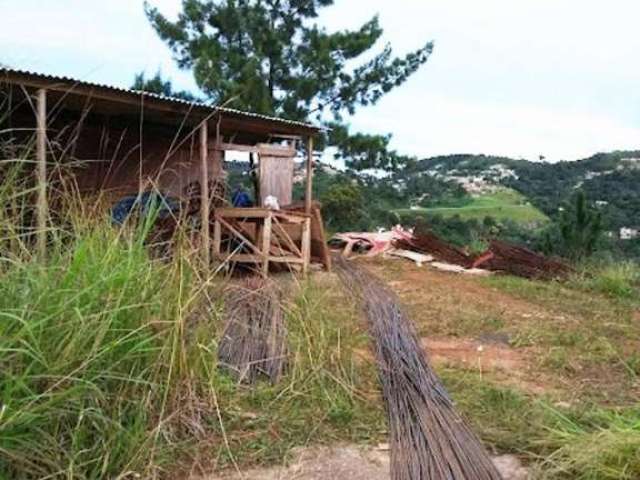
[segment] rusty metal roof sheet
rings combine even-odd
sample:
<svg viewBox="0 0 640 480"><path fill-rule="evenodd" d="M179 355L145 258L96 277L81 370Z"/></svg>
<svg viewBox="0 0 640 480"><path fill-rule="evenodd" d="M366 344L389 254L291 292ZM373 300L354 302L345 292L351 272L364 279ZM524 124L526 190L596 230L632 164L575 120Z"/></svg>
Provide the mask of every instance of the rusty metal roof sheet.
<svg viewBox="0 0 640 480"><path fill-rule="evenodd" d="M2 76L15 75L30 77L41 82L64 83L99 89L105 91L124 94L135 95L145 98L150 98L171 104L182 105L193 108L204 109L213 113L216 111L250 119L255 119L314 131L318 132L324 129L313 124L276 117L224 107L217 106L201 101L192 101L179 98L171 97L160 94L92 82L79 80L71 77L46 74L37 72L0 66L0 80L2 80Z"/></svg>

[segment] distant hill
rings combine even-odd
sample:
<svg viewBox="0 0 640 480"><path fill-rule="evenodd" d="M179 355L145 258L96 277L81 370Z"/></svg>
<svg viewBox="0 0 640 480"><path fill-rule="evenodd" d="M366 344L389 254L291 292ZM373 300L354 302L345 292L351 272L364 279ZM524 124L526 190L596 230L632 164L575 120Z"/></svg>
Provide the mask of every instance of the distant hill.
<svg viewBox="0 0 640 480"><path fill-rule="evenodd" d="M429 207L420 207L414 206L408 209L400 209L396 210L401 219L410 217L416 214L439 215L445 218L457 215L463 220L473 219L481 221L487 217L491 217L498 221L509 220L521 224L530 226L535 225L541 225L547 222L548 218L538 209L533 206L523 195L507 187L501 187L472 196L468 201L464 201L457 205Z"/></svg>
<svg viewBox="0 0 640 480"><path fill-rule="evenodd" d="M434 157L419 161L414 170L420 174L447 181L453 181L462 185L470 193L480 195L499 185L514 189L525 197L536 207L549 216L555 216L562 205L577 188L584 189L590 200L601 208L610 229L616 229L626 226L638 226L640 222L640 151L617 151L609 153L601 153L579 161L551 163L537 162L500 157L481 155L454 155Z"/></svg>

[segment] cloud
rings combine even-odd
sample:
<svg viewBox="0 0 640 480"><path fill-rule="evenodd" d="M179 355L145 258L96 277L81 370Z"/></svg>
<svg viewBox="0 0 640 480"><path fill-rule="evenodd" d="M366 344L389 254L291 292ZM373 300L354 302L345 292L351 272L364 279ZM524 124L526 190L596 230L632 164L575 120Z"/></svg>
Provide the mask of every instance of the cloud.
<svg viewBox="0 0 640 480"><path fill-rule="evenodd" d="M421 157L454 153L484 153L536 160L542 154L550 161L582 158L599 151L639 148L640 127L629 126L605 115L600 115L587 111L574 111L538 105L463 100L426 91L422 96L394 102L392 98L370 111L356 115L354 126L366 131L394 132L392 147ZM396 106L410 103L412 108L408 111Z"/></svg>
<svg viewBox="0 0 640 480"><path fill-rule="evenodd" d="M394 134L393 146L405 154L423 155L459 152L487 152L534 158L543 153L553 159L575 159L604 149L640 148L640 65L636 58L640 48L640 36L635 34L640 11L638 0L609 0L605 2L578 0L405 0L393 3L387 0L338 0L319 17L330 30L356 27L378 12L385 31L384 42L389 41L399 53L410 51L433 39L437 50L427 64L401 88L384 98L378 106L361 110L351 121L356 129ZM127 87L141 69L153 74L159 67L181 89L196 89L192 75L177 68L166 45L156 35L143 13L143 1L129 0L90 1L86 0L0 0L0 61L18 67ZM180 11L181 0L149 0L170 18Z"/></svg>

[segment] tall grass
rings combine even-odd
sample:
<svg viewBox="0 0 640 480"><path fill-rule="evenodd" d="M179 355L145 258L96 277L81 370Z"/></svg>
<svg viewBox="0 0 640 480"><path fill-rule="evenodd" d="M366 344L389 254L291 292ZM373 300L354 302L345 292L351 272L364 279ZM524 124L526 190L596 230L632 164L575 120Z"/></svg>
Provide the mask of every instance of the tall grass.
<svg viewBox="0 0 640 480"><path fill-rule="evenodd" d="M107 228L97 228L77 237L67 245L68 251L50 256L47 261L15 262L4 272L0 286L0 395L3 400L0 424L0 471L9 478L33 477L98 478L116 478L128 472L144 472L147 465L162 465L163 453L151 431L158 428L161 434L165 426L155 417L170 385L171 337L176 333L171 329L158 332L157 323L175 319L174 301L178 301L170 267L151 262L141 242L124 240Z"/></svg>
<svg viewBox="0 0 640 480"><path fill-rule="evenodd" d="M640 265L632 261L609 261L583 266L583 272L574 279L574 283L580 288L607 295L614 298L625 299L638 299L640 296Z"/></svg>
<svg viewBox="0 0 640 480"><path fill-rule="evenodd" d="M573 418L558 411L552 411L555 418L555 425L548 428L549 436L546 441L555 447L555 451L542 463L544 470L544 478L563 478L579 480L634 480L640 478L640 411L636 409L618 412L597 409L585 418Z"/></svg>
<svg viewBox="0 0 640 480"><path fill-rule="evenodd" d="M366 350L366 338L359 335L350 310L335 309L336 285L319 288L305 282L285 280L287 299L283 305L287 317L290 353L289 370L280 385L260 384L251 390L237 384L217 368L217 346L223 323L224 279L205 274L187 238L177 241L172 259L154 260L146 243L154 223L152 214L139 224L115 228L109 220L108 210L79 197L72 184L55 183L58 195L52 203L45 259L34 255L32 152L27 144L17 155L0 147L0 210L0 479L77 479L172 478L176 472L195 468L205 472L213 468L282 461L292 447L312 443L346 440L378 440L384 428L373 367L357 360L356 349ZM52 172L63 167L53 164Z"/></svg>

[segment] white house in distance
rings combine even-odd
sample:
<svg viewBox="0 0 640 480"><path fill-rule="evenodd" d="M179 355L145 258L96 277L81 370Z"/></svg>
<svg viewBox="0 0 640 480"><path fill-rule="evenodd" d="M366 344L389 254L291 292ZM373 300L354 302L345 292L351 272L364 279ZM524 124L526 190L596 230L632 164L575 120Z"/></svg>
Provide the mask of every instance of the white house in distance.
<svg viewBox="0 0 640 480"><path fill-rule="evenodd" d="M619 236L621 240L631 240L635 239L640 238L640 228L621 227L619 231Z"/></svg>

